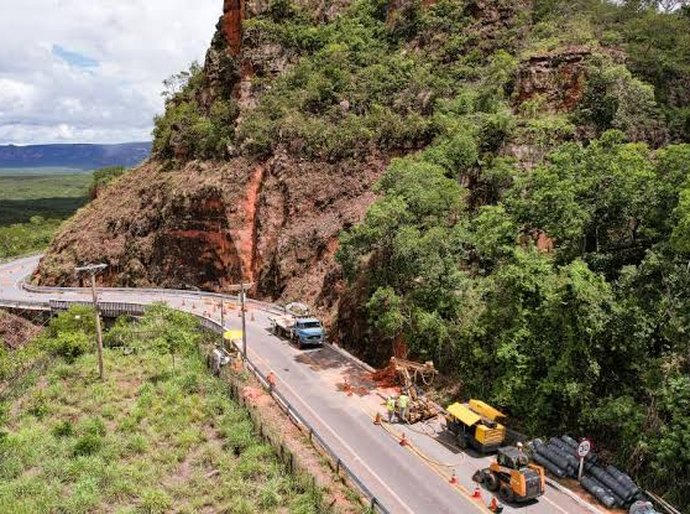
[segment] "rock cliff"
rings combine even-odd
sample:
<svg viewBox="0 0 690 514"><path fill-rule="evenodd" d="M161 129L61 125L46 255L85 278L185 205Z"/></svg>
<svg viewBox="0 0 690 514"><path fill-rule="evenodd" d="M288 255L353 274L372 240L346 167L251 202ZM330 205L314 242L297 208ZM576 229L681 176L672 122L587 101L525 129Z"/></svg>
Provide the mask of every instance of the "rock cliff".
<svg viewBox="0 0 690 514"><path fill-rule="evenodd" d="M156 286L220 291L242 279L253 282L253 295L270 300L304 300L333 315L344 286L334 258L340 233L361 220L376 197L373 187L393 157L419 150L431 141L439 121L433 117L435 103L454 94L453 79L472 85L482 80L474 69L489 65L492 54L508 51L516 55L530 29L528 0L494 2L478 0L438 6L433 30L420 30L419 9L434 9L436 2L391 1L379 15L377 4L364 14L378 45L390 45L389 78L382 73L383 64L366 62L379 58L383 50L367 48L360 36L362 19L348 25L350 1L304 0L298 1L224 0L222 14L202 68L183 89L168 100L165 123L158 123L152 159L113 182L59 232L33 279L45 285L74 285L73 267L84 262L106 262L109 268L98 280L108 286ZM517 114L525 103L541 98L543 112L557 114L573 112L585 94L586 64L593 49L566 45L551 52L526 55L509 71L513 108ZM545 144L527 129L495 148L495 152L523 160L528 168L543 157ZM305 89L282 104L270 95L277 90ZM257 151L261 132L270 123L273 130ZM433 67L444 67L447 79L434 80ZM355 89L362 80L372 83L365 96ZM342 77L347 69L355 68L350 86ZM340 53L349 45L350 54L344 61ZM406 76L412 63L420 69ZM263 113L259 120L251 118L258 111ZM555 134L556 140L574 136ZM377 94L379 104L370 105ZM325 134L334 125L339 130Z"/></svg>

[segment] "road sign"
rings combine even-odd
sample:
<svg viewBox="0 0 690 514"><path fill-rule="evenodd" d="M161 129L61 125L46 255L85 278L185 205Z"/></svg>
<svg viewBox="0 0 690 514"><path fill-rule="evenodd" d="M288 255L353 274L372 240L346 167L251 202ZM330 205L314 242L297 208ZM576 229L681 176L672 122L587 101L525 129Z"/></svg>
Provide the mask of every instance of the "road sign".
<svg viewBox="0 0 690 514"><path fill-rule="evenodd" d="M591 449L591 444L589 440L585 439L583 439L580 443L578 447L577 452L578 456L583 459L590 453Z"/></svg>
<svg viewBox="0 0 690 514"><path fill-rule="evenodd" d="M590 453L591 449L591 443L588 439L583 439L579 444L577 450L577 454L580 458L580 462L578 474L578 481L581 481L583 473L584 463L585 457Z"/></svg>

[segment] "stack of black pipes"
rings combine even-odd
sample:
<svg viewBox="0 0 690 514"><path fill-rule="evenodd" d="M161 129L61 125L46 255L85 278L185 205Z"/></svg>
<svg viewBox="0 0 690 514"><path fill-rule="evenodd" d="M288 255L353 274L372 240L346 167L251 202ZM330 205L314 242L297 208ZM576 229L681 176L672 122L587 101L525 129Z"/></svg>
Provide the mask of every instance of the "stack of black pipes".
<svg viewBox="0 0 690 514"><path fill-rule="evenodd" d="M590 453L585 459L583 470L582 486L608 508L621 507L627 507L637 500L644 498L642 492L629 476L613 466L601 466L596 455ZM577 478L579 467L579 458L577 454L578 442L569 436L565 435L559 438L553 437L546 443L538 438L531 443L533 460L544 467L552 474L560 478Z"/></svg>

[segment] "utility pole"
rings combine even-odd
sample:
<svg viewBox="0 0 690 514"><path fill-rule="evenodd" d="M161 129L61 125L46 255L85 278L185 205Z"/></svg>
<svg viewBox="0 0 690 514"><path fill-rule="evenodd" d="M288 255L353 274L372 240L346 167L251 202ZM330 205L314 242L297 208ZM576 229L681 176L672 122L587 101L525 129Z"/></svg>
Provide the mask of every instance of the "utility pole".
<svg viewBox="0 0 690 514"><path fill-rule="evenodd" d="M83 272L89 273L91 280L92 298L95 315L96 328L97 334L97 344L98 362L99 376L102 381L104 378L103 350L103 342L101 325L95 283L95 276L106 268L107 268L107 264L99 264L93 265L89 264L82 267L75 268L76 274Z"/></svg>
<svg viewBox="0 0 690 514"><path fill-rule="evenodd" d="M242 339L243 357L246 361L247 357L247 349L246 326L246 321L245 296L245 292L243 279L241 279L240 288L240 295L242 326Z"/></svg>
<svg viewBox="0 0 690 514"><path fill-rule="evenodd" d="M221 295L220 302L220 307L221 329L221 347L225 349L225 332L224 311L224 299Z"/></svg>

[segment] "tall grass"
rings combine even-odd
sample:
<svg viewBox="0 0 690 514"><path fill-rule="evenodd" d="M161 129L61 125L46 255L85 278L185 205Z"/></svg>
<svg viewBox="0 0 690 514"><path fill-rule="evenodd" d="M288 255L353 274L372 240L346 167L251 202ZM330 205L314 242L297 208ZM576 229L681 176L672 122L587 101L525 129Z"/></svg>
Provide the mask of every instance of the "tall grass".
<svg viewBox="0 0 690 514"><path fill-rule="evenodd" d="M229 399L221 384L207 373L196 351L181 351L174 371L168 354L149 347L143 341L134 354L126 355L118 349L106 349L106 380L100 383L95 373L96 363L92 352L77 357L72 364L60 363L52 367L46 376L14 402L7 417L4 436L0 438L0 512L56 512L75 513L98 512L191 512L202 510L217 512L317 512L319 499L284 470L273 448L257 439L247 412Z"/></svg>

